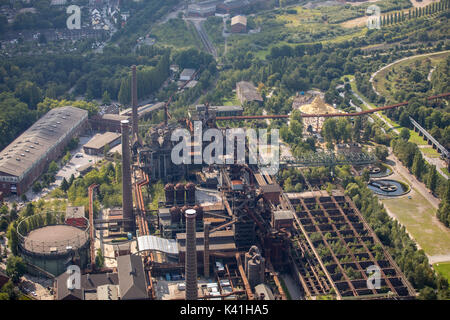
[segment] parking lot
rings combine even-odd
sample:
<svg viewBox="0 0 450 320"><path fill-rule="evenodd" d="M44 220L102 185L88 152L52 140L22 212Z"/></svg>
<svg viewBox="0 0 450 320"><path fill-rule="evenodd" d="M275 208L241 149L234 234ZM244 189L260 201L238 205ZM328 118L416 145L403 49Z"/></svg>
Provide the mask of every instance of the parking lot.
<svg viewBox="0 0 450 320"><path fill-rule="evenodd" d="M21 282L20 286L22 291L26 294L35 298L39 300L54 300L53 294L51 293L51 289L53 286L53 280L42 277L37 277L26 274L21 278Z"/></svg>
<svg viewBox="0 0 450 320"><path fill-rule="evenodd" d="M60 186L64 178L68 181L73 173L76 178L81 174L76 170L88 164L94 164L101 160L101 157L89 155L85 154L82 147L91 139L93 138L93 134L88 136L80 136L80 140L79 144L75 150L71 151L72 157L68 163L59 169L57 173L55 178L55 182L50 185L49 188L44 188L40 193L34 193L31 189L27 191L26 196L29 201L36 201L45 196L50 192L56 188ZM17 198L16 201L21 202Z"/></svg>

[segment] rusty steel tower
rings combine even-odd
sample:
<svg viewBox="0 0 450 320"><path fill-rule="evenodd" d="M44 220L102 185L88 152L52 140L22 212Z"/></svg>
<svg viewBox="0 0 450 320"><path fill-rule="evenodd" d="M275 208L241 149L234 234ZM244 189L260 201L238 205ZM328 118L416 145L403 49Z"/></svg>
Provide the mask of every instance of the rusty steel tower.
<svg viewBox="0 0 450 320"><path fill-rule="evenodd" d="M198 296L197 277L197 263L196 240L196 210L192 209L185 210L186 224L186 247L185 270L186 292L186 300L197 300Z"/></svg>
<svg viewBox="0 0 450 320"><path fill-rule="evenodd" d="M137 111L138 106L137 87L137 76L136 65L131 66L132 72L132 82L131 86L132 108L132 136L133 138L138 137L138 109Z"/></svg>
<svg viewBox="0 0 450 320"><path fill-rule="evenodd" d="M126 222L125 225L128 232L132 228L133 214L132 190L131 179L131 162L129 135L129 120L121 120L122 144L122 197L123 219L131 219L131 222Z"/></svg>

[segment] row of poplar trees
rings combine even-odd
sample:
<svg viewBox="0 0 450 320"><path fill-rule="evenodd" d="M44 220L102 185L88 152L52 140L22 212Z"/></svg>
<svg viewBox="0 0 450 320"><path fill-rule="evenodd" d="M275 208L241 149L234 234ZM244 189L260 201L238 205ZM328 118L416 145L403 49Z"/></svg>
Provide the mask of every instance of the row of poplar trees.
<svg viewBox="0 0 450 320"><path fill-rule="evenodd" d="M439 2L434 2L424 7L411 9L409 11L406 15L404 11L385 15L381 17L381 25L384 26L390 25L402 22L407 19L411 19L421 17L443 11L449 9L450 5L450 0L442 0Z"/></svg>

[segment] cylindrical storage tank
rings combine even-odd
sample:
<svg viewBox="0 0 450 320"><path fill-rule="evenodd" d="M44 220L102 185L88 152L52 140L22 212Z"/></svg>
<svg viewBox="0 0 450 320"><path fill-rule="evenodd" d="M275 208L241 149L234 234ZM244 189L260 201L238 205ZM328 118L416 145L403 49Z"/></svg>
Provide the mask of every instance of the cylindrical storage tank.
<svg viewBox="0 0 450 320"><path fill-rule="evenodd" d="M247 265L247 276L249 280L250 285L253 287L259 284L264 282L265 274L265 259L259 254L255 254L252 258L248 260Z"/></svg>
<svg viewBox="0 0 450 320"><path fill-rule="evenodd" d="M247 270L247 274L248 280L252 288L260 283L260 260L253 258L248 261Z"/></svg>
<svg viewBox="0 0 450 320"><path fill-rule="evenodd" d="M165 194L166 204L168 205L173 205L174 203L174 195L175 197L174 190L174 185L170 183L166 184L166 185L164 189L165 190Z"/></svg>
<svg viewBox="0 0 450 320"><path fill-rule="evenodd" d="M196 217L197 221L202 221L203 219L203 208L201 206L197 205L195 205L193 209L196 210L197 215Z"/></svg>
<svg viewBox="0 0 450 320"><path fill-rule="evenodd" d="M180 223L181 213L181 211L179 207L172 207L173 208L170 208L171 221L172 225L174 223Z"/></svg>
<svg viewBox="0 0 450 320"><path fill-rule="evenodd" d="M79 218L78 222L72 224L67 219L64 223L64 213L53 212L48 212L45 214L38 214L28 217L20 222L17 227L18 243L18 253L26 262L54 275L56 277L67 271L68 263L71 265L76 264L82 269L87 267L90 261L89 256L89 232L90 228L88 219L84 218ZM39 218L43 222L41 226L28 223L33 219ZM34 275L40 274L35 268L28 270ZM53 219L47 221L48 216Z"/></svg>
<svg viewBox="0 0 450 320"><path fill-rule="evenodd" d="M195 203L195 192L196 188L195 184L190 182L191 183L186 184L185 188L186 190L186 203L189 205L194 205Z"/></svg>
<svg viewBox="0 0 450 320"><path fill-rule="evenodd" d="M177 205L183 205L185 202L185 187L182 183L178 183L175 187L175 200Z"/></svg>
<svg viewBox="0 0 450 320"><path fill-rule="evenodd" d="M181 209L181 211L182 213L187 212L185 211L191 208L187 206L183 206ZM185 216L186 215L182 214L182 220L184 224L185 222Z"/></svg>

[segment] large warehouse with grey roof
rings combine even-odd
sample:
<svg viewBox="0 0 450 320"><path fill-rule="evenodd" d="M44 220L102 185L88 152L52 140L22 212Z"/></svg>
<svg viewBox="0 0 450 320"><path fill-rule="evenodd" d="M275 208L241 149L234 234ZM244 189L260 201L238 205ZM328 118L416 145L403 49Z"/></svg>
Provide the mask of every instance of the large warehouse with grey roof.
<svg viewBox="0 0 450 320"><path fill-rule="evenodd" d="M3 150L0 154L0 189L5 195L12 194L23 194L31 185L44 171L50 162L57 159L61 154L67 144L73 137L78 135L83 131L88 120L88 111L69 106L65 107L57 108L51 110L41 118Z"/></svg>

